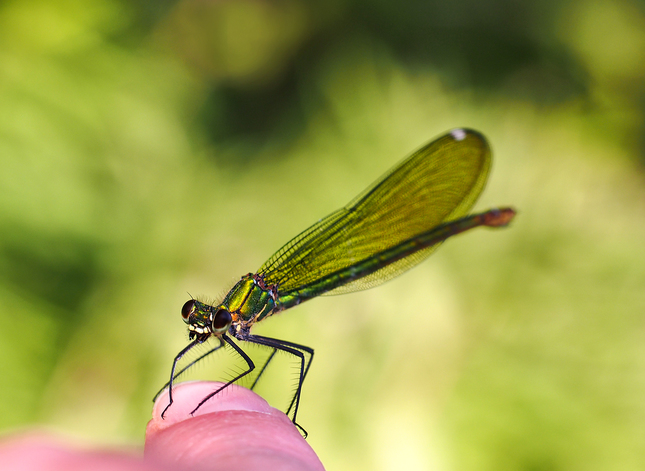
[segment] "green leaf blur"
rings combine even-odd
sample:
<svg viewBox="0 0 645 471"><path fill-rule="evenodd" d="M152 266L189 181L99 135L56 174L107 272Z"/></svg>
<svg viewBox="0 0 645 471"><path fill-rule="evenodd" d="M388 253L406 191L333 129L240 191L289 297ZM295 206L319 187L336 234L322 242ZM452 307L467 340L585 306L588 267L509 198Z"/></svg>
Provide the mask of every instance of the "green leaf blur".
<svg viewBox="0 0 645 471"><path fill-rule="evenodd" d="M348 201L403 157L439 134L456 127L474 128L486 135L494 151L490 179L474 210L512 204L520 213L504 231L477 230L449 241L428 261L377 289L318 299L259 324L256 332L314 347L317 355L306 381L298 416L327 469L556 470L637 470L645 468L645 382L645 10L640 2L588 0L511 3L499 0L443 2L248 0L155 2L104 0L13 0L0 5L0 428L6 434L35 424L98 443L141 444L154 393L167 380L172 357L186 344L187 334L179 312L188 294L217 298L299 232ZM277 408L287 396L270 392L294 386L293 365L284 361L261 389ZM196 368L193 378L210 378L220 357Z"/></svg>

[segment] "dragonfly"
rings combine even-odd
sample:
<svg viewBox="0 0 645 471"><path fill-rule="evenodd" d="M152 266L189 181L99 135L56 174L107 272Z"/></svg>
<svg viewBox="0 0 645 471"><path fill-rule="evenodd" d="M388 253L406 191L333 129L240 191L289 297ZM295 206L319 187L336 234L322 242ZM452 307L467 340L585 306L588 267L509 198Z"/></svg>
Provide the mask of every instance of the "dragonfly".
<svg viewBox="0 0 645 471"><path fill-rule="evenodd" d="M496 228L507 226L517 213L513 208L505 207L474 214L467 214L484 188L491 167L491 152L485 136L471 129L456 129L428 143L395 166L345 206L322 219L289 241L262 265L258 271L242 276L219 304L208 304L195 299L188 300L181 309L181 317L188 327L190 343L176 355L172 364L170 380L161 391L168 387L169 403L161 414L162 418L173 402L173 384L181 374L196 363L224 346L230 346L247 366L242 371L204 397L191 412L192 415L205 403L256 369L255 363L236 341L263 345L272 350L252 385L253 389L278 350L293 355L299 362L298 383L286 413L306 437L306 431L296 422L302 389L314 355L312 348L289 341L257 335L251 332L253 325L273 315L321 295L333 295L371 288L401 274L424 260L444 241L450 237L480 226ZM212 338L216 338L216 345L178 371L178 363L190 350Z"/></svg>

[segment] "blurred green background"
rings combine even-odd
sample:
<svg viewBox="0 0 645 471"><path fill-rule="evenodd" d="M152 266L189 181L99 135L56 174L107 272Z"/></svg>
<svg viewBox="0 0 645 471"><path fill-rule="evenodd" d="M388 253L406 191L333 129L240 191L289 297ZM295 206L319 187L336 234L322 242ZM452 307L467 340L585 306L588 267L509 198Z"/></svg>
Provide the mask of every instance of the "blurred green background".
<svg viewBox="0 0 645 471"><path fill-rule="evenodd" d="M645 465L645 7L641 2L586 0L512 2L505 0L412 1L356 0L244 0L228 1L22 0L0 4L0 430L6 433L34 426L50 428L94 444L141 444L154 393L167 379L172 359L188 340L179 310L190 294L218 298L244 273L255 270L280 246L316 220L343 205L404 156L444 131L467 125L489 137L494 153L492 175L476 209L512 204L520 211L511 228L498 231L481 229L447 242L428 262L376 289L344 296L320 298L258 325L256 332L308 345L316 350L298 419L329 470L641 470ZM295 385L293 363L265 380L262 390L276 407L284 407L287 397L273 392ZM218 358L196 368L193 378L216 378Z"/></svg>

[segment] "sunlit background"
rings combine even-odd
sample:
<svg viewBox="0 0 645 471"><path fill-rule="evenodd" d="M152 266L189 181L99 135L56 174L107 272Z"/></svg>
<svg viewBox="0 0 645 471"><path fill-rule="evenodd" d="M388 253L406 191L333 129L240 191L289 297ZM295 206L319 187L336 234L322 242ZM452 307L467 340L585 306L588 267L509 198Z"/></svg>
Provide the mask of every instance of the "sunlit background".
<svg viewBox="0 0 645 471"><path fill-rule="evenodd" d="M324 465L331 470L639 470L645 467L645 9L638 2L584 0L528 2L497 0L426 1L344 0L313 2L295 0L15 1L0 5L0 429L6 434L37 425L87 443L141 445L154 394L167 379L173 356L188 342L179 310L190 294L217 299L242 275L255 270L285 242L312 223L346 203L400 159L440 133L466 125L488 136L494 155L491 177L476 209L512 204L520 213L509 229L479 229L449 241L426 262L376 290L314 300L258 325L256 332L312 346L317 354L304 389L299 418ZM259 390L274 406L284 408L295 382L294 364L278 362ZM217 356L194 369L192 378L222 379Z"/></svg>

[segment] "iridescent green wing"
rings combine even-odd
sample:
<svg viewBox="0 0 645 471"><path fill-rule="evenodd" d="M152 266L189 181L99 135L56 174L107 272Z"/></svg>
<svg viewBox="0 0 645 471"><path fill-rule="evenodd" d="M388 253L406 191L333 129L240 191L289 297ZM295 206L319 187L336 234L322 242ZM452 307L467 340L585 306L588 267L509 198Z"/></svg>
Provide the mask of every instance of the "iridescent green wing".
<svg viewBox="0 0 645 471"><path fill-rule="evenodd" d="M268 284L278 284L279 295L297 295L305 298L324 293L336 294L364 289L383 283L415 265L431 254L439 244L425 248L381 268L377 271L344 284L332 280L321 292L319 285L316 292L308 292L306 287L333 273L348 269L359 262L448 221L464 216L472 206L484 187L490 169L490 149L484 137L475 131L464 129L457 129L429 143L396 166L343 208L331 214L292 239L268 260L258 271Z"/></svg>

